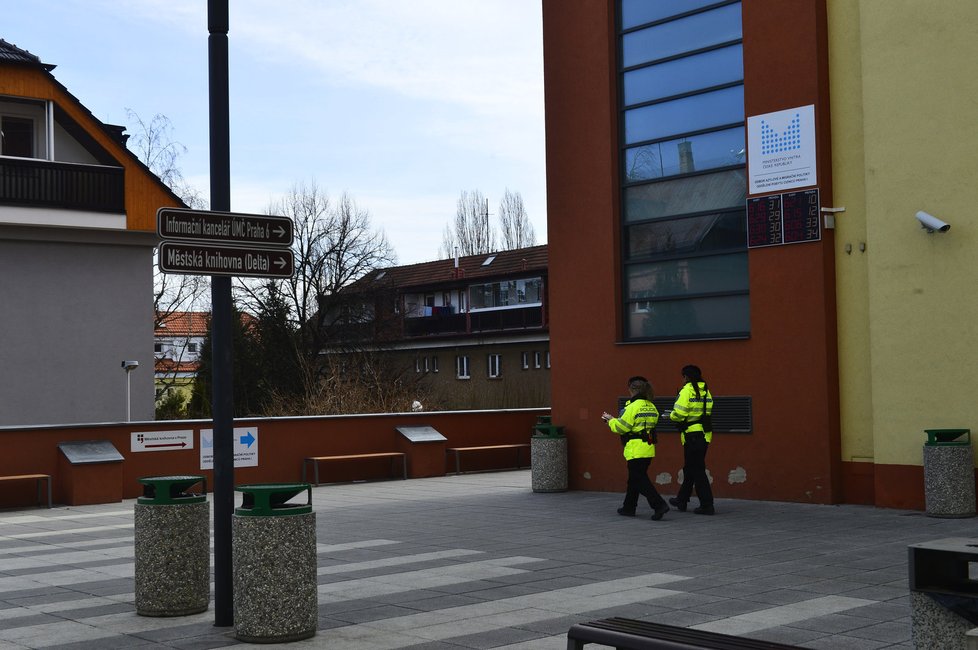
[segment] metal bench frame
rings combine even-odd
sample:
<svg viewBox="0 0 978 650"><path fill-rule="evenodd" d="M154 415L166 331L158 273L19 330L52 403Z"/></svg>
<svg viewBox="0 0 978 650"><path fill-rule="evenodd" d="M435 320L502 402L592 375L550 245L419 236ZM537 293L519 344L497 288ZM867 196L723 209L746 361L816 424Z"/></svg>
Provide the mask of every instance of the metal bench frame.
<svg viewBox="0 0 978 650"><path fill-rule="evenodd" d="M596 643L612 646L619 650L695 650L702 649L725 650L798 650L796 646L687 628L630 619L615 617L573 625L567 633L567 650L582 650L587 643Z"/></svg>
<svg viewBox="0 0 978 650"><path fill-rule="evenodd" d="M314 484L318 486L320 484L319 473L319 462L324 461L346 460L380 458L391 458L392 472L394 467L394 461L399 457L402 462L402 475L404 480L408 479L407 464L407 455L402 452L385 452L383 453L355 454L351 455L322 456L306 457L303 462L302 473L302 481L305 482L307 474L307 466L311 463L313 467Z"/></svg>

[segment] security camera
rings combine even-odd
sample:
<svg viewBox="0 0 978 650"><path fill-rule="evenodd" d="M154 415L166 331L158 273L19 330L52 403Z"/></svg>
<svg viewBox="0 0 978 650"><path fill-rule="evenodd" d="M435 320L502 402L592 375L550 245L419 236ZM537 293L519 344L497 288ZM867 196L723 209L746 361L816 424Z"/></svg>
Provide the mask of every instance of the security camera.
<svg viewBox="0 0 978 650"><path fill-rule="evenodd" d="M125 360L121 362L121 367L128 371L136 368L139 366L139 362L135 360Z"/></svg>
<svg viewBox="0 0 978 650"><path fill-rule="evenodd" d="M947 232L950 228L950 224L943 221L924 211L918 211L915 216L921 224L928 232L933 233L934 231Z"/></svg>

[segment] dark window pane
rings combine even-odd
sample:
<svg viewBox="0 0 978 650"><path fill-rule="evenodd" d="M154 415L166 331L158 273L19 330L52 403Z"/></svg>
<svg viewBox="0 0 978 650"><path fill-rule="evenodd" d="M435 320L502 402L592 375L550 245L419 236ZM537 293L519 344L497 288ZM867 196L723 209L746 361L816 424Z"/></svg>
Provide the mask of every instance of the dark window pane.
<svg viewBox="0 0 978 650"><path fill-rule="evenodd" d="M632 222L678 215L743 207L746 200L746 173L743 168L715 173L681 178L626 188L624 194L624 218L626 222Z"/></svg>
<svg viewBox="0 0 978 650"><path fill-rule="evenodd" d="M685 218L661 220L627 227L626 234L628 259L633 260L652 256L675 255L720 251L743 248L746 240L746 218L742 211Z"/></svg>
<svg viewBox="0 0 978 650"><path fill-rule="evenodd" d="M647 0L622 0L621 6L622 26L625 29L690 11L717 2L717 0L658 0L654 2Z"/></svg>
<svg viewBox="0 0 978 650"><path fill-rule="evenodd" d="M628 67L738 39L742 37L741 7L738 3L673 21L624 35L622 39L623 66Z"/></svg>
<svg viewBox="0 0 978 650"><path fill-rule="evenodd" d="M630 144L648 140L654 140L677 134L711 128L744 121L744 92L742 84L734 87L719 90L625 111L624 115L625 127L625 143Z"/></svg>
<svg viewBox="0 0 978 650"><path fill-rule="evenodd" d="M23 157L30 158L34 157L34 146L33 121L27 118L5 117L0 120L0 132L2 132L2 155Z"/></svg>
<svg viewBox="0 0 978 650"><path fill-rule="evenodd" d="M749 287L747 268L748 257L746 252L630 265L626 266L626 296L631 300L670 298L692 294L747 291Z"/></svg>
<svg viewBox="0 0 978 650"><path fill-rule="evenodd" d="M685 299L655 302L638 302L630 304L626 322L626 337L631 339L664 337L707 338L749 334L750 328L749 296L745 295L705 298Z"/></svg>
<svg viewBox="0 0 978 650"><path fill-rule="evenodd" d="M626 72L623 77L624 101L626 106L705 88L743 80L743 57L742 44L731 46Z"/></svg>
<svg viewBox="0 0 978 650"><path fill-rule="evenodd" d="M633 182L739 164L743 164L745 159L745 135L743 126L730 129L625 149L625 164L626 182Z"/></svg>

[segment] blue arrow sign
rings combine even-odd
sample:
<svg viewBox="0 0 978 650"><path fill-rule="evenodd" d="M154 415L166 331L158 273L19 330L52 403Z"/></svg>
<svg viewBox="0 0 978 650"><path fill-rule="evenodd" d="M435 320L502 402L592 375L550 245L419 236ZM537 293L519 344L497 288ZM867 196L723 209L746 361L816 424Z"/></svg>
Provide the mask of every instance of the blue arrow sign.
<svg viewBox="0 0 978 650"><path fill-rule="evenodd" d="M244 445L249 448L257 440L250 431L245 434L247 435L239 437L240 444Z"/></svg>

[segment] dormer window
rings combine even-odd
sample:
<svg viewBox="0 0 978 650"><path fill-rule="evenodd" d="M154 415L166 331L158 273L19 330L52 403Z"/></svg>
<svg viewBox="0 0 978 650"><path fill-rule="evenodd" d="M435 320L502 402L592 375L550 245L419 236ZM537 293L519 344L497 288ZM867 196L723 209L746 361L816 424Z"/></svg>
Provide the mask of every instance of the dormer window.
<svg viewBox="0 0 978 650"><path fill-rule="evenodd" d="M481 266L485 267L490 265L495 259L497 255L491 255L485 259Z"/></svg>

